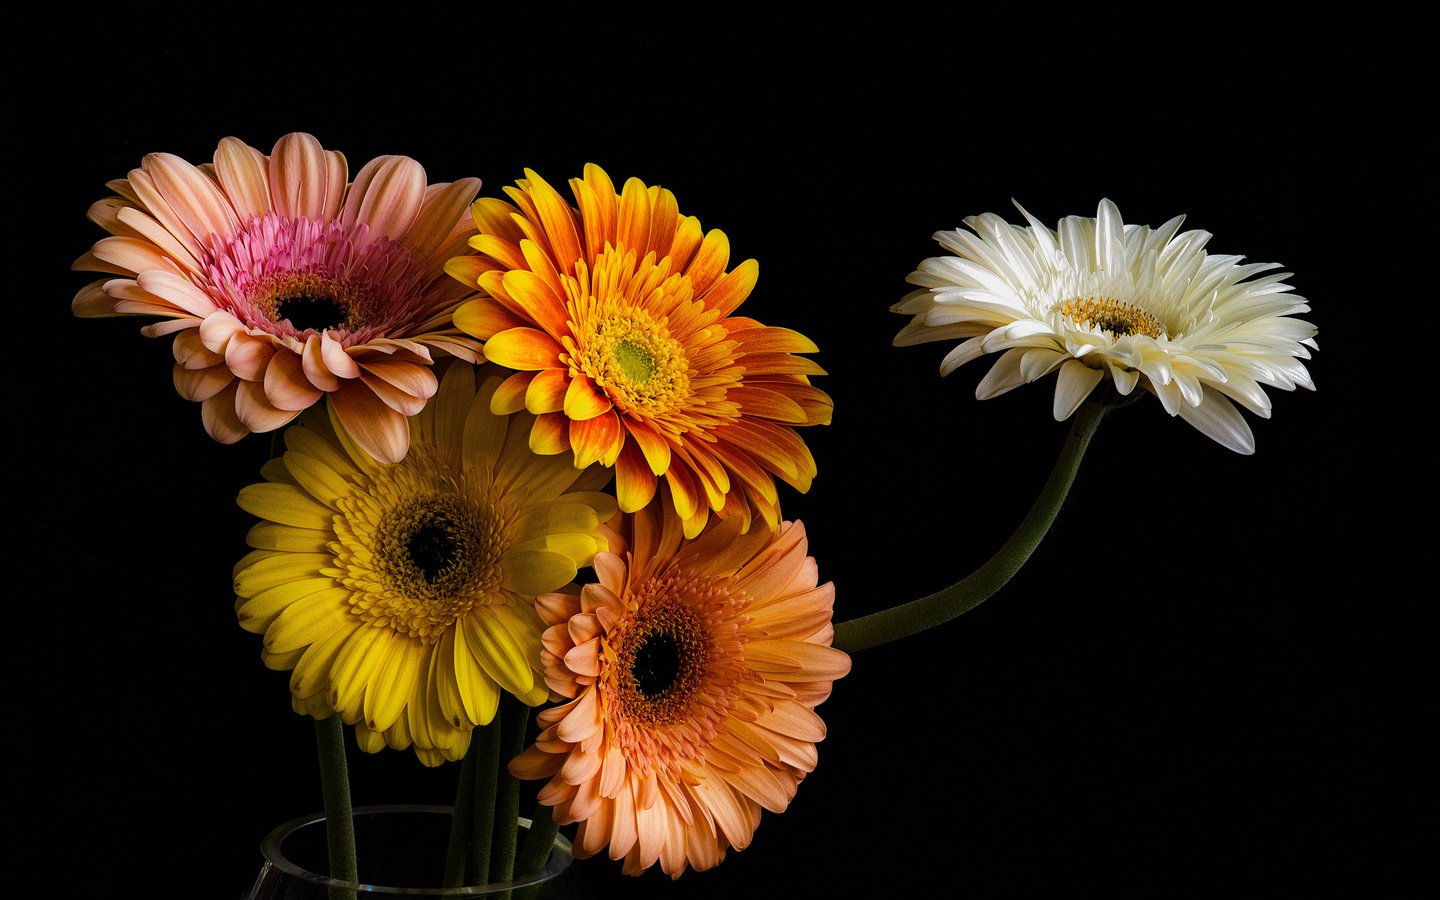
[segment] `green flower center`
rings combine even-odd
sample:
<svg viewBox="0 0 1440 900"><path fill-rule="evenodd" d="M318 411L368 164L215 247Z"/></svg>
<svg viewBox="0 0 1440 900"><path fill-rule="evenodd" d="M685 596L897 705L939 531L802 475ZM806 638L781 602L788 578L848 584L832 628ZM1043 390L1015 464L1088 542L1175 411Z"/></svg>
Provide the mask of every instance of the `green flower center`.
<svg viewBox="0 0 1440 900"><path fill-rule="evenodd" d="M624 377L633 382L644 382L649 380L655 371L655 361L645 349L630 340L622 340L615 343L611 351L612 360Z"/></svg>
<svg viewBox="0 0 1440 900"><path fill-rule="evenodd" d="M663 321L655 321L644 310L630 309L599 321L578 355L580 366L620 410L644 416L660 415L680 407L691 395L689 365L684 347L670 335Z"/></svg>

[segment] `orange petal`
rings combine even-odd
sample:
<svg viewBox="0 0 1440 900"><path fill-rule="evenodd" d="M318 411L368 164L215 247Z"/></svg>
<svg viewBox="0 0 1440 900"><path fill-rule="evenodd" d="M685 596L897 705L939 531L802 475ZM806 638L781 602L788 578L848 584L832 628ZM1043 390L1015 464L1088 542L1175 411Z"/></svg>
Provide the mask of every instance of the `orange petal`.
<svg viewBox="0 0 1440 900"><path fill-rule="evenodd" d="M551 368L537 372L530 382L525 395L525 408L533 414L555 413L564 410L568 377L566 371L558 368Z"/></svg>
<svg viewBox="0 0 1440 900"><path fill-rule="evenodd" d="M516 372L500 384L491 398L490 405L491 412L496 415L509 415L525 409L525 399L530 381L535 377L535 372Z"/></svg>
<svg viewBox="0 0 1440 900"><path fill-rule="evenodd" d="M565 452L570 449L567 433L568 419L561 413L547 413L537 417L529 435L529 445L532 451L541 455L553 455Z"/></svg>
<svg viewBox="0 0 1440 900"><path fill-rule="evenodd" d="M623 512L633 512L645 508L656 492L657 479L639 448L633 442L626 442L616 461L616 488L619 507Z"/></svg>
<svg viewBox="0 0 1440 900"><path fill-rule="evenodd" d="M612 406L610 399L598 389L588 375L582 373L570 379L563 401L563 408L567 416L573 420L586 420L594 418L610 410Z"/></svg>
<svg viewBox="0 0 1440 900"><path fill-rule="evenodd" d="M607 467L614 466L624 445L625 435L618 418L612 410L591 419L570 422L569 437L574 450L576 468L585 468L597 461Z"/></svg>
<svg viewBox="0 0 1440 900"><path fill-rule="evenodd" d="M700 296L707 309L718 310L722 317L727 316L737 308L751 293L758 279L758 263L753 260L747 260L730 272L722 277Z"/></svg>
<svg viewBox="0 0 1440 900"><path fill-rule="evenodd" d="M462 304L453 315L453 321L456 327L467 333L483 340L487 340L496 334L510 329L524 326L528 324L521 318L490 298L479 297Z"/></svg>
<svg viewBox="0 0 1440 900"><path fill-rule="evenodd" d="M494 335L486 342L484 350L486 358L508 368L525 371L534 371L558 366L563 347L552 337L532 328L512 328Z"/></svg>

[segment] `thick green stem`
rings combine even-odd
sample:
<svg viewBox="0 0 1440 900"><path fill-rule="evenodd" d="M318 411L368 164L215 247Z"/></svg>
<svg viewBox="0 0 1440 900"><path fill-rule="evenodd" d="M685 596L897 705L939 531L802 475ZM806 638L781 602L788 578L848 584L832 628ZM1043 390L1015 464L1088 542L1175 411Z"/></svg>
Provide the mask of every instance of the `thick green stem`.
<svg viewBox="0 0 1440 900"><path fill-rule="evenodd" d="M353 815L349 788L343 725L338 715L332 715L324 719L315 719L315 727L328 845L330 876L336 880L358 882ZM331 900L354 900L355 893L349 889L330 887L328 893Z"/></svg>
<svg viewBox="0 0 1440 900"><path fill-rule="evenodd" d="M450 838L445 865L443 885L447 887L463 887L473 834L475 792L474 783L481 742L473 738L461 765L453 811Z"/></svg>
<svg viewBox="0 0 1440 900"><path fill-rule="evenodd" d="M499 767L501 740L501 722L498 717L488 725L476 728L472 734L472 742L478 740L481 744L474 772L472 815L472 836L466 874L468 885L488 884L491 880L490 865L494 828L497 776Z"/></svg>
<svg viewBox="0 0 1440 900"><path fill-rule="evenodd" d="M559 826L554 820L551 807L541 803L536 803L530 826L526 834L517 863L516 874L522 877L536 875L543 871L553 849Z"/></svg>
<svg viewBox="0 0 1440 900"><path fill-rule="evenodd" d="M1061 453L1046 483L1020 526L997 552L975 572L958 582L934 594L856 619L838 624L835 629L834 646L848 652L854 652L927 630L973 609L1006 584L1028 559L1050 528L1068 493L1086 449L1107 408L1097 403L1086 403L1076 413Z"/></svg>
<svg viewBox="0 0 1440 900"><path fill-rule="evenodd" d="M498 770L499 779L495 817L495 839L492 853L491 880L495 882L510 881L514 873L519 811L519 780L508 772L508 762L524 750L529 708L524 703L507 694L502 696L501 714L502 726L502 742Z"/></svg>

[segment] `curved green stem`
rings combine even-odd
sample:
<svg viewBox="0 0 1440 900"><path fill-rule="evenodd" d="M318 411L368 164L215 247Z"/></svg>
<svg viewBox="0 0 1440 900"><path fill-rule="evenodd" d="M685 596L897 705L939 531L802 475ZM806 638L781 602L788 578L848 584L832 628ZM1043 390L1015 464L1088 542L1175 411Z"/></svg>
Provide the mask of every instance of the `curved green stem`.
<svg viewBox="0 0 1440 900"><path fill-rule="evenodd" d="M858 651L927 630L973 609L1007 583L1028 559L1050 528L1068 493L1086 449L1106 410L1102 404L1086 402L1076 413L1061 453L1048 479L1022 523L1000 549L975 572L958 582L934 594L869 615L835 625L834 646L848 652Z"/></svg>
<svg viewBox="0 0 1440 900"><path fill-rule="evenodd" d="M358 881L353 815L348 778L343 726L339 716L333 714L327 718L315 720L315 727L328 846L330 874L332 878L353 883ZM348 889L331 887L328 892L331 900L353 900L354 892Z"/></svg>

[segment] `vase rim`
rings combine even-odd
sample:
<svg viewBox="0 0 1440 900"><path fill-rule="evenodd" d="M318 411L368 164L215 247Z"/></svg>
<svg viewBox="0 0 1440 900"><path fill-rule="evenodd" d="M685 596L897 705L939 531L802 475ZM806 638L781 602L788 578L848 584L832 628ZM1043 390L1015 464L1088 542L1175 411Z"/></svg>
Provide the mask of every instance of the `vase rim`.
<svg viewBox="0 0 1440 900"><path fill-rule="evenodd" d="M265 861L292 877L314 884L359 892L419 896L476 896L539 884L551 880L564 872L573 860L572 842L558 833L544 870L536 875L521 877L509 881L456 887L411 888L346 881L312 871L288 858L282 846L285 839L302 828L324 823L326 816L321 812L298 817L275 827L262 839L260 849ZM408 814L427 814L453 816L453 806L438 804L384 804L353 807L352 819L362 816L393 813ZM531 826L531 819L517 815L519 827L527 829Z"/></svg>

